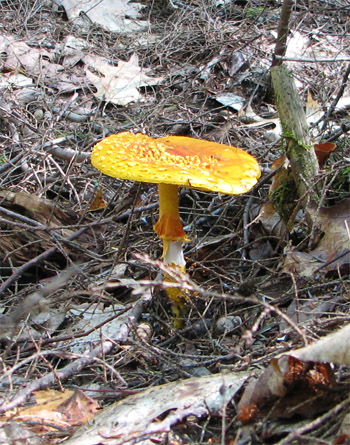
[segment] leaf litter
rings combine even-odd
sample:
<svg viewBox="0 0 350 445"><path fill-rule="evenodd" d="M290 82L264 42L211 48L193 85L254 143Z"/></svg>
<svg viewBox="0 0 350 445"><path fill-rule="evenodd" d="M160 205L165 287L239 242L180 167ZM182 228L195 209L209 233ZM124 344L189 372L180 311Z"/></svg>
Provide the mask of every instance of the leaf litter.
<svg viewBox="0 0 350 445"><path fill-rule="evenodd" d="M178 284L194 290L190 313L182 331L175 331L169 305L161 296L160 247L151 229L155 221L156 188L100 177L87 162L93 144L108 134L123 131L141 131L156 137L172 134L188 135L238 145L258 157L267 173L280 154L280 128L274 105L264 101L263 81L273 49L278 8L258 8L250 2L232 7L221 2L142 4L125 1L82 2L62 1L31 8L29 2L11 8L3 1L0 6L6 31L0 36L1 62L0 140L1 218L0 254L3 334L1 412L37 404L30 396L37 390L78 388L102 406L96 425L73 433L71 422L55 425L49 412L33 421L50 424L40 431L23 418L0 429L3 440L14 440L32 433L42 441L49 432L51 443L58 443L63 436L73 441L92 435L102 443L141 443L168 438L179 443L240 442L247 436L255 443L280 443L281 437L291 441L290 424L313 440L333 441L346 435L348 345L349 297L349 204L346 198L349 139L344 131L324 158L321 173L325 200L313 213L314 231L311 241L307 236L305 215L299 212L291 231L275 216L268 197L268 182L248 196L228 197L193 191L183 191L180 210L191 239L187 246L188 278ZM319 145L347 127L349 86L325 124L323 120L344 79L344 63L315 64L288 62L304 99L315 144ZM298 31L291 34L288 57L309 59L313 57L346 59L349 55L345 36L340 32L346 23L319 5L313 15L319 28L301 12ZM73 277L63 273L72 263L77 264ZM75 402L67 408L72 419L79 403ZM252 398L245 380L255 380ZM30 17L30 26L23 28L22 17ZM264 432L250 427L264 423ZM306 422L300 427L298 416Z"/></svg>

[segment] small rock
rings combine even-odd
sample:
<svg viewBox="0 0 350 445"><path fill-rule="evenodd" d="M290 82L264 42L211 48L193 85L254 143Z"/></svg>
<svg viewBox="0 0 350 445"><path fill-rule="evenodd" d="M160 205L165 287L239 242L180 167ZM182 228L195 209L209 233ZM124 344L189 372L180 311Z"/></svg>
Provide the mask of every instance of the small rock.
<svg viewBox="0 0 350 445"><path fill-rule="evenodd" d="M240 317L236 316L223 316L218 319L216 323L216 329L218 333L223 334L221 333L226 333L233 330L242 324L242 321Z"/></svg>
<svg viewBox="0 0 350 445"><path fill-rule="evenodd" d="M44 111L41 109L39 108L35 110L34 115L35 119L38 121L42 121L44 118Z"/></svg>

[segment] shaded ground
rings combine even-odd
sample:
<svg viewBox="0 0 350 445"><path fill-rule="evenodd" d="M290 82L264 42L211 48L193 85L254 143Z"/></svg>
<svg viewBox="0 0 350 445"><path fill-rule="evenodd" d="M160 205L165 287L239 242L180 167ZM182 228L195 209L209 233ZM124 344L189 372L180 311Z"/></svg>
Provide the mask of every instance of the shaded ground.
<svg viewBox="0 0 350 445"><path fill-rule="evenodd" d="M122 131L144 132L157 138L167 134L187 135L242 147L258 158L266 178L273 161L281 155L281 143L263 127L245 125L262 118L276 118L274 104L266 101L269 70L279 12L276 2L241 2L220 6L194 1L176 8L166 2L149 2L143 12L152 27L139 38L107 32L92 24L87 31L68 21L63 8L52 8L48 2L0 2L1 35L13 35L33 48L45 48L53 58L49 62L63 64L62 43L70 34L86 41L84 52L106 57L109 61L128 60L136 52L142 67L153 69L149 75L165 78L159 85L140 88L144 100L122 106L99 101L93 96L94 88L85 78L86 65L79 60L64 73L76 83L75 88L64 89L55 78L35 76L32 95L24 100L19 85L4 86L0 103L0 159L1 235L0 239L2 371L1 396L5 406L13 399L19 401L24 387L52 373L51 387L81 387L104 407L132 392L193 376L229 371L250 371L265 367L276 354L302 345L300 329L310 342L350 322L348 265L317 270L311 278L280 272L287 246L306 252L310 247L302 215L291 232L268 232L257 216L267 199L270 181L262 182L247 195L234 197L189 190L181 191L181 214L191 241L186 246L187 271L196 288L183 329L174 330L171 308L162 293L159 268L161 246L152 229L157 217L157 189L154 185L130 183L101 176L89 163L88 156L93 145L105 135ZM237 422L234 402L229 404L225 413L225 428L219 415L190 419L175 428L178 443L280 443L288 432L309 421L304 414L289 421L272 419L267 411L250 427ZM346 2L314 2L310 11L304 2L293 13L292 28L308 38L311 52L326 59L349 50L349 11ZM349 136L341 133L349 124L349 107L336 110L315 133L315 140L335 140L337 147L321 171L325 207L336 204L349 195ZM290 64L305 102L309 90L324 112L328 110L344 79L346 63L302 63ZM335 443L345 411L319 421L294 443ZM100 359L67 369L79 357L98 348L103 336L115 339L115 348ZM349 368L341 367L336 373L339 390L321 410L321 415L346 399ZM132 306L133 324L126 332L118 332L122 323L101 334L99 328ZM216 101L218 94L229 92L241 96L250 107L241 113ZM37 294L32 295L73 263L78 268ZM67 429L47 436L50 444L70 436L73 431ZM108 206L95 210L96 196L101 193ZM276 307L288 316L283 319L272 309ZM2 76L12 72L4 61ZM312 420L319 414L316 410L309 412ZM347 84L342 97L350 96ZM64 368L67 375L56 375ZM275 124L267 121L269 131Z"/></svg>

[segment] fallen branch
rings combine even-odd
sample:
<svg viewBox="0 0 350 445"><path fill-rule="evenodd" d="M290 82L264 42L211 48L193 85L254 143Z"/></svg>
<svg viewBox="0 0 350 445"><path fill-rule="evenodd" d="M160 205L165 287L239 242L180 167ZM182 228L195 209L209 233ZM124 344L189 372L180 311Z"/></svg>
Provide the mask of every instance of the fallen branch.
<svg viewBox="0 0 350 445"><path fill-rule="evenodd" d="M283 135L287 143L286 152L287 156L290 161L292 174L296 185L298 194L302 204L305 209L318 203L319 199L317 190L315 186L315 180L318 175L319 168L317 159L309 133L308 126L304 109L293 79L285 66L274 66L271 70L272 80L275 92L276 103L283 130Z"/></svg>

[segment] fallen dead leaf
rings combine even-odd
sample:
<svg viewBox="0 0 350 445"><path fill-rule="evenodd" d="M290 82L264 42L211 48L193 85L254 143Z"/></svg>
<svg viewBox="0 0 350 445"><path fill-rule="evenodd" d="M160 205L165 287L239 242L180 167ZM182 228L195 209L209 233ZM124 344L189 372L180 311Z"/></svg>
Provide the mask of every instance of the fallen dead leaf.
<svg viewBox="0 0 350 445"><path fill-rule="evenodd" d="M65 224L70 224L74 220L78 219L77 215L72 211L66 213L57 206L55 202L49 200L24 191L13 191L3 189L5 190L0 190L0 197L2 200L2 205L8 208L13 208L15 209L20 208L22 214L30 217L40 223L49 227L59 226ZM72 230L63 229L58 232L63 236L68 236L72 234Z"/></svg>
<svg viewBox="0 0 350 445"><path fill-rule="evenodd" d="M307 121L309 125L312 125L319 121L322 117L324 113L323 114L322 108L319 102L313 98L312 94L311 93L309 89L307 94L306 109L306 115Z"/></svg>
<svg viewBox="0 0 350 445"><path fill-rule="evenodd" d="M66 427L78 425L89 421L95 415L97 410L99 410L99 404L87 396L80 390L73 391L67 390L60 392L48 389L49 390L38 391L34 393L36 404L32 406L17 410L5 413L5 418L17 421L28 421L40 423L41 429L48 430L57 427ZM45 423L51 425L45 427Z"/></svg>
<svg viewBox="0 0 350 445"><path fill-rule="evenodd" d="M286 355L278 359L273 359L268 367L256 381L252 381L247 387L238 405L238 419L244 423L252 421L267 405L270 417L289 418L297 414L306 417L310 417L320 412L329 407L329 398L327 397L334 386L334 381L333 372L329 364L317 363L310 361L302 361L290 355Z"/></svg>
<svg viewBox="0 0 350 445"><path fill-rule="evenodd" d="M27 445L41 445L44 443L40 435L35 435L32 430L27 427L16 422L7 421L0 424L0 444L19 444L21 443Z"/></svg>
<svg viewBox="0 0 350 445"><path fill-rule="evenodd" d="M118 66L113 66L108 63L106 59L96 56L89 55L84 57L84 61L88 69L85 75L98 90L94 95L99 99L119 105L124 105L141 100L142 96L138 89L141 87L155 85L159 84L163 79L159 77L149 77L146 73L149 69L140 67L137 54L133 54L127 62L120 60L118 62ZM91 68L102 74L100 75L94 74L91 70Z"/></svg>
<svg viewBox="0 0 350 445"><path fill-rule="evenodd" d="M87 16L91 23L99 25L103 28L108 31L119 33L128 33L145 30L149 25L147 21L142 20L138 20L140 14L140 10L145 7L142 4L128 0L86 0L82 2L81 0L55 0L56 3L64 7L70 21L80 21L83 16Z"/></svg>
<svg viewBox="0 0 350 445"><path fill-rule="evenodd" d="M229 92L227 93L218 94L212 97L216 98L214 99L223 105L227 107L230 107L237 111L239 111L243 108L245 101L246 100L242 97Z"/></svg>
<svg viewBox="0 0 350 445"><path fill-rule="evenodd" d="M326 336L315 342L307 346L290 352L291 355L301 360L310 360L320 362L334 363L338 365L350 365L350 325L347 325L332 334Z"/></svg>
<svg viewBox="0 0 350 445"><path fill-rule="evenodd" d="M5 78L1 80L1 85L6 82L21 88L17 94L23 95L22 87L24 82L29 85L35 79L34 85L37 84L38 79L49 84L56 89L62 92L71 92L86 86L87 81L85 78L73 73L66 73L63 65L54 62L55 56L54 52L50 52L43 48L34 48L26 44L23 40L19 40L17 36L8 34L0 36L0 52L2 55L2 69L10 70L13 73L9 79ZM25 102L36 99L32 97L33 93L27 90ZM39 89L33 94L40 95L44 94ZM26 76L20 74L24 72Z"/></svg>
<svg viewBox="0 0 350 445"><path fill-rule="evenodd" d="M309 36L305 35L302 33L298 31L294 31L288 40L287 44L286 57L299 57L304 54L304 53L307 49L309 46Z"/></svg>
<svg viewBox="0 0 350 445"><path fill-rule="evenodd" d="M2 53L3 67L13 70L23 70L27 75L51 79L58 77L60 73L65 69L60 65L53 62L53 54L42 48L33 48L29 46L23 41L12 35L0 35L0 52Z"/></svg>
<svg viewBox="0 0 350 445"><path fill-rule="evenodd" d="M91 203L88 210L90 211L94 211L99 210L106 208L107 205L103 197L103 194L101 189L99 189L95 195L92 202Z"/></svg>
<svg viewBox="0 0 350 445"><path fill-rule="evenodd" d="M85 423L95 416L96 412L100 410L100 406L97 402L86 395L78 388L72 395L58 406L57 405L56 411L61 413L64 418L67 419L68 423L72 426L80 425Z"/></svg>
<svg viewBox="0 0 350 445"><path fill-rule="evenodd" d="M327 208L322 208L318 210L309 210L315 225L323 232L323 236L320 240L315 248L309 252L303 252L288 248L285 253L285 257L281 268L282 272L297 274L301 277L308 278L313 277L316 272L321 273L325 273L336 270L347 269L350 264L350 256L349 245L350 237L349 233L350 223L350 199L345 199L335 205Z"/></svg>
<svg viewBox="0 0 350 445"><path fill-rule="evenodd" d="M248 422L254 419L263 407L268 405L270 413L279 417L289 417L295 414L299 414L308 417L329 407L332 391L328 391L334 386L333 370L330 365L334 363L340 365L350 365L350 324L338 331L302 348L291 351L287 354L283 354L274 358L266 369L257 380L252 381L248 384L238 405L238 418L243 422ZM272 411L271 403L276 403Z"/></svg>
<svg viewBox="0 0 350 445"><path fill-rule="evenodd" d="M283 221L281 217L274 207L270 202L265 202L261 208L259 215L258 221L262 226L265 234L272 235L282 239L286 236L287 232L286 224Z"/></svg>

